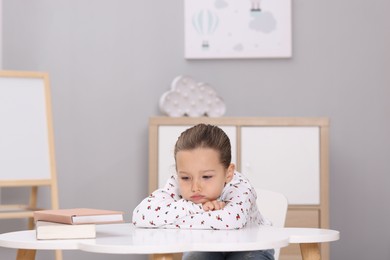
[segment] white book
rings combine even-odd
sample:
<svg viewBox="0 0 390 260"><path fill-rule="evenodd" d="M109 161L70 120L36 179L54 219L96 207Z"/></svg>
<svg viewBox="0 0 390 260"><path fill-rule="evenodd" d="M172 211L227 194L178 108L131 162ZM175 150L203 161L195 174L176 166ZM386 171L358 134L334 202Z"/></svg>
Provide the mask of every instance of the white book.
<svg viewBox="0 0 390 260"><path fill-rule="evenodd" d="M96 224L83 224L77 225L65 224L43 221L36 221L36 237L38 240L49 239L73 239L92 238L96 238Z"/></svg>

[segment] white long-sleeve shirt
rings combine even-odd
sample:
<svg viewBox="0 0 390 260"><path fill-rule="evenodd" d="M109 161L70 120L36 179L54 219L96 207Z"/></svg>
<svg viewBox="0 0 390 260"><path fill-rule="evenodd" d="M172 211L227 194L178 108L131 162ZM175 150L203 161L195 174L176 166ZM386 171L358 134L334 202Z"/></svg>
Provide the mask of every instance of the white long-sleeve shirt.
<svg viewBox="0 0 390 260"><path fill-rule="evenodd" d="M256 201L257 196L254 189L250 184L247 178L238 172L235 172L232 180L225 186L219 199L227 204L222 210L208 211L204 211L202 205L183 199L179 191L179 187L176 175L171 176L164 188L154 191L150 196L146 198L134 209L132 221L135 226L140 227L147 227L199 229L239 229L250 223L256 223L260 225L270 225L271 223L262 216L257 208Z"/></svg>

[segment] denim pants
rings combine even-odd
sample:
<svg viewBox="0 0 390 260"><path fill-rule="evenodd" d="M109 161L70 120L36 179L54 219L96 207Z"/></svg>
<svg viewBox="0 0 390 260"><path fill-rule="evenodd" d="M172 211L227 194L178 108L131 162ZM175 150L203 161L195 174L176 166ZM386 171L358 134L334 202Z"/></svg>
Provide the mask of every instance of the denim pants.
<svg viewBox="0 0 390 260"><path fill-rule="evenodd" d="M247 260L251 259L256 260L274 260L274 252L273 248L268 250L249 251L227 252L187 252L183 253L183 257L182 260Z"/></svg>

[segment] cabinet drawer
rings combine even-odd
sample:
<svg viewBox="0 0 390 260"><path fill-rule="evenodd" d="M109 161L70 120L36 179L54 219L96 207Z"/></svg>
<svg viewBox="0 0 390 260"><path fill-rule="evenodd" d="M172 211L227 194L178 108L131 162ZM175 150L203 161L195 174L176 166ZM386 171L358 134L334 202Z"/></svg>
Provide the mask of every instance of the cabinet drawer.
<svg viewBox="0 0 390 260"><path fill-rule="evenodd" d="M302 227L319 228L320 226L320 213L318 209L289 209L287 213L286 221L285 226L288 227Z"/></svg>

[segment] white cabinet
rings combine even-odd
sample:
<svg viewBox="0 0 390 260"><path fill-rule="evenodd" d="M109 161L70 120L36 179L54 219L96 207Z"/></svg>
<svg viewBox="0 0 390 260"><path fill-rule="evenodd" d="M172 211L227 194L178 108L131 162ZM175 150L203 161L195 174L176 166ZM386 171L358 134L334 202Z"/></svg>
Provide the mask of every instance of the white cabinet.
<svg viewBox="0 0 390 260"><path fill-rule="evenodd" d="M328 181L329 158L328 153L328 142L329 120L325 118L274 118L252 117L190 118L152 117L149 122L149 193L162 186L175 170L174 153L174 146L180 133L189 127L199 123L218 125L226 132L230 139L232 147L232 160L236 165L237 170L246 175L254 187L277 191L285 194L289 201L289 207L287 215L286 226L298 227L312 227L329 228ZM300 259L299 246L290 246L281 250L280 259ZM328 245L322 245L322 259L329 259Z"/></svg>

